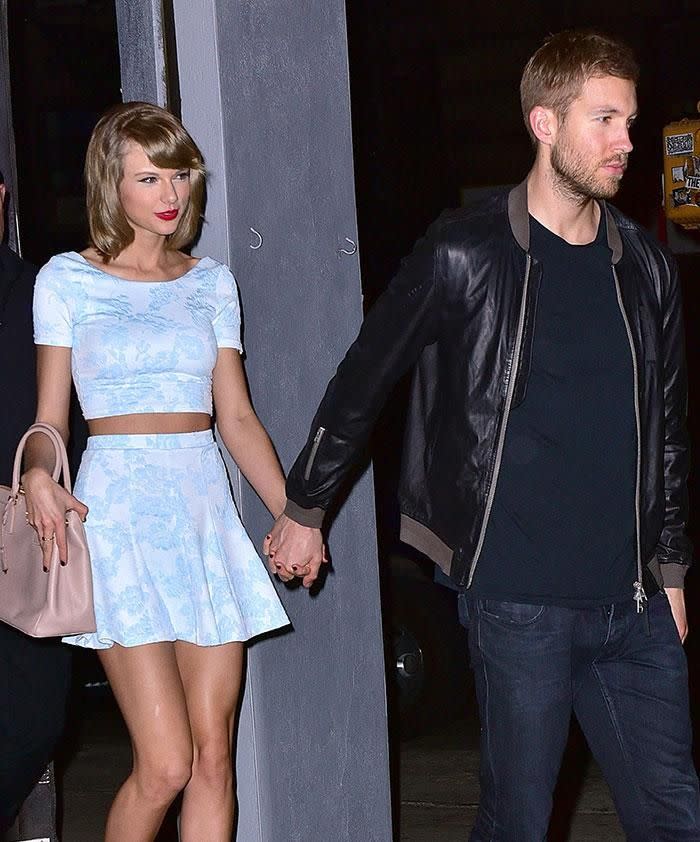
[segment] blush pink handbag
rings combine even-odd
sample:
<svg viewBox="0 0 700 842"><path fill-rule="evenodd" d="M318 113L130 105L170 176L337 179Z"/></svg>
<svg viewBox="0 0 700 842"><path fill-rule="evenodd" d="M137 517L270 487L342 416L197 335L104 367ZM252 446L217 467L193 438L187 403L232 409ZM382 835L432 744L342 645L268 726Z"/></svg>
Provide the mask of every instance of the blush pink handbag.
<svg viewBox="0 0 700 842"><path fill-rule="evenodd" d="M71 494L71 481L65 446L59 433L49 424L37 423L32 425L19 442L15 456L11 489L0 485L0 511L2 515L0 536L0 620L33 637L45 637L94 632L96 628L93 604L91 567L84 527L77 512L66 511L66 530L68 555L66 567L60 564L55 543L48 573L44 572L40 542L36 530L28 524L25 497L20 491L20 469L24 447L29 436L38 433L46 434L53 443L55 453L54 480L58 482L62 473L64 488Z"/></svg>

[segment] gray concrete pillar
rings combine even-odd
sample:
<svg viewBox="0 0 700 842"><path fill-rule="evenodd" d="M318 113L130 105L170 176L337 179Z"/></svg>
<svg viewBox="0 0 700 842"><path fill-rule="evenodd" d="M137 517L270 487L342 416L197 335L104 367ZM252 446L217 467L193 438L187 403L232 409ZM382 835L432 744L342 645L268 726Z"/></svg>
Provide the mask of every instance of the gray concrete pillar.
<svg viewBox="0 0 700 842"><path fill-rule="evenodd" d="M124 101L139 100L151 102L163 106L167 104L167 89L162 0L115 0L116 15L119 35L119 46L122 86L122 97Z"/></svg>
<svg viewBox="0 0 700 842"><path fill-rule="evenodd" d="M204 151L210 175L205 225L195 252L230 262L241 289L248 374L255 405L287 469L305 438L317 402L362 319L355 210L344 2L335 0L255 0L173 0L182 118ZM294 627L292 632L258 641L249 648L248 673L238 744L239 842L389 842L391 833L383 653L371 473L365 472L338 513L329 536L334 568L317 595L277 585ZM230 465L244 524L258 546L271 520L256 496ZM134 50L122 50L122 62L143 60Z"/></svg>

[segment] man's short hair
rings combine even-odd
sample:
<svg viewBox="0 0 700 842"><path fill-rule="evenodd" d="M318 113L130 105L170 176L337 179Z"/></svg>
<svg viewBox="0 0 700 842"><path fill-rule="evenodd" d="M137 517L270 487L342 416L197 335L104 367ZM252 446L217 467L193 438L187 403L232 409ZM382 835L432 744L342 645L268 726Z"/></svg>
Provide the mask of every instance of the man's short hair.
<svg viewBox="0 0 700 842"><path fill-rule="evenodd" d="M175 231L166 240L167 248L177 250L193 241L198 230L204 202L205 170L202 154L178 118L165 109L149 103L134 101L113 106L99 121L94 129L89 143L85 162L86 198L89 225L92 245L105 260L113 259L133 241L134 233L123 211L119 195L119 188L123 175L122 157L129 142L138 143L154 166L169 169L189 169L191 189L189 203Z"/></svg>
<svg viewBox="0 0 700 842"><path fill-rule="evenodd" d="M591 78L611 76L632 81L636 85L639 75L639 67L630 48L621 41L594 31L571 30L551 35L529 60L523 72L520 88L522 113L530 138L537 143L528 119L533 107L540 106L551 109L560 117L564 117L571 103L579 96L586 81Z"/></svg>

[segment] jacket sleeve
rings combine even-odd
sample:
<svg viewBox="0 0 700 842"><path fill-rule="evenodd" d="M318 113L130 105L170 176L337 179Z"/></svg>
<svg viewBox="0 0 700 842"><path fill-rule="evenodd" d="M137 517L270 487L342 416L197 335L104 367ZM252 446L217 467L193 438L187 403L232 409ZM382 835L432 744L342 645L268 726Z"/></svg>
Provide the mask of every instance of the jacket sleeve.
<svg viewBox="0 0 700 842"><path fill-rule="evenodd" d="M314 418L306 444L294 463L288 477L286 514L303 525L319 527L322 523L325 512L353 464L359 456L391 388L400 377L415 361L424 347L435 341L437 329L436 287L437 283L436 252L437 234L440 224L438 219L416 244L410 256L404 259L398 272L367 315L357 338L349 349L328 386Z"/></svg>
<svg viewBox="0 0 700 842"><path fill-rule="evenodd" d="M685 574L691 562L692 545L685 532L688 510L687 480L689 468L689 440L686 425L687 403L687 377L685 357L681 296L677 266L672 256L664 253L667 262L669 280L663 308L663 333L662 337L665 415L664 461L665 509L664 525L656 549L656 553L665 587L682 587Z"/></svg>

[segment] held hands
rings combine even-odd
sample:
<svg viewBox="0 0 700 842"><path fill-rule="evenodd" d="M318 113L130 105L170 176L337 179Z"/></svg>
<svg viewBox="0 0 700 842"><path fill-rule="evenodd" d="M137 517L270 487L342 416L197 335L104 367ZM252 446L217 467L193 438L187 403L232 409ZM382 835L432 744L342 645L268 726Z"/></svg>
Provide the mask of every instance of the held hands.
<svg viewBox="0 0 700 842"><path fill-rule="evenodd" d="M320 529L303 526L282 513L277 520L272 530L266 537L263 544L263 552L268 558L268 565L272 574L277 576L286 583L296 577L302 578L302 585L309 589L318 576L321 564L328 561L322 534Z"/></svg>
<svg viewBox="0 0 700 842"><path fill-rule="evenodd" d="M25 495L27 511L27 521L37 532L41 546L44 571L49 570L54 544L57 546L60 563L67 564L66 513L71 510L76 511L84 522L88 513L88 508L68 492L45 471L39 468L28 469L21 479Z"/></svg>

